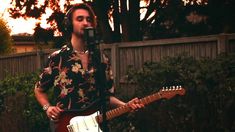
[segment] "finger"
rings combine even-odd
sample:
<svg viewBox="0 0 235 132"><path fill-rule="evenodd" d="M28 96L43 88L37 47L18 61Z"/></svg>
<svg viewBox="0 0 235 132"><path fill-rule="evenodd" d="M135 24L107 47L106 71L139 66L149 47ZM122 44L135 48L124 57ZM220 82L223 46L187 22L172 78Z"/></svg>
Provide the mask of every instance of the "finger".
<svg viewBox="0 0 235 132"><path fill-rule="evenodd" d="M133 107L135 109L139 109L144 107L145 106L141 103L137 104L134 104Z"/></svg>
<svg viewBox="0 0 235 132"><path fill-rule="evenodd" d="M57 117L59 116L60 112L56 107L52 109L51 114Z"/></svg>
<svg viewBox="0 0 235 132"><path fill-rule="evenodd" d="M140 104L136 104L136 109L139 109L143 107L144 106Z"/></svg>
<svg viewBox="0 0 235 132"><path fill-rule="evenodd" d="M57 106L56 106L54 107L53 107L52 111L52 115L53 115L58 119L60 115L64 110Z"/></svg>
<svg viewBox="0 0 235 132"><path fill-rule="evenodd" d="M133 102L138 102L140 100L137 98L132 99Z"/></svg>
<svg viewBox="0 0 235 132"><path fill-rule="evenodd" d="M135 105L139 108L143 108L145 106L142 104L137 104Z"/></svg>
<svg viewBox="0 0 235 132"><path fill-rule="evenodd" d="M142 104L139 104L142 109L143 107L144 109L145 105L141 103Z"/></svg>
<svg viewBox="0 0 235 132"><path fill-rule="evenodd" d="M47 114L49 118L50 117L53 115L56 115L56 111L55 113L54 108L53 106L51 107L47 110Z"/></svg>
<svg viewBox="0 0 235 132"><path fill-rule="evenodd" d="M51 116L52 119L56 119L56 116L52 115Z"/></svg>
<svg viewBox="0 0 235 132"><path fill-rule="evenodd" d="M128 102L129 104L133 104L137 102L138 100L138 98L135 98Z"/></svg>
<svg viewBox="0 0 235 132"><path fill-rule="evenodd" d="M133 108L133 110L138 108L138 106L134 104L131 104L130 106L132 110Z"/></svg>
<svg viewBox="0 0 235 132"><path fill-rule="evenodd" d="M57 120L58 118L59 117L55 114L51 114L49 118L53 120Z"/></svg>
<svg viewBox="0 0 235 132"><path fill-rule="evenodd" d="M59 118L53 115L51 115L50 120L54 122L60 121L57 119Z"/></svg>
<svg viewBox="0 0 235 132"><path fill-rule="evenodd" d="M60 112L63 112L64 110L57 106L56 105L56 109Z"/></svg>

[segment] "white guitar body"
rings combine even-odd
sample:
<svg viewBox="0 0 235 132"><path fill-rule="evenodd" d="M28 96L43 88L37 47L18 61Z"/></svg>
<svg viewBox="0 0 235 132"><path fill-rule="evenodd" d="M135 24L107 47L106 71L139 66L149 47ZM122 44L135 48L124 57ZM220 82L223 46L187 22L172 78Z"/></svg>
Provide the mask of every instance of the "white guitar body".
<svg viewBox="0 0 235 132"><path fill-rule="evenodd" d="M92 114L87 116L77 116L73 117L70 121L70 123L67 127L69 131L70 132L102 132L97 122L95 117L100 113L96 112Z"/></svg>

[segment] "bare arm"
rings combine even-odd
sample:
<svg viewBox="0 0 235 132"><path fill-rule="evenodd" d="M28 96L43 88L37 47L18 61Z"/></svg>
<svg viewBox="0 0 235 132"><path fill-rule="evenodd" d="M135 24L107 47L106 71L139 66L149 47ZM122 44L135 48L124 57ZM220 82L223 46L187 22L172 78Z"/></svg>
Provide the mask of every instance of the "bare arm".
<svg viewBox="0 0 235 132"><path fill-rule="evenodd" d="M40 104L42 106L49 104L50 104L48 98L47 94L42 91L43 90L39 88L35 88L34 91L35 96L37 100Z"/></svg>
<svg viewBox="0 0 235 132"><path fill-rule="evenodd" d="M125 105L126 103L113 96L110 96L110 105L113 107L119 107Z"/></svg>
<svg viewBox="0 0 235 132"><path fill-rule="evenodd" d="M52 119L55 120L57 120L58 119L61 112L63 111L60 107L56 106L51 106L49 102L47 94L43 92L41 88L35 88L34 90L35 96L37 100L41 105L42 106L44 106L48 105L48 107L46 111L47 116Z"/></svg>
<svg viewBox="0 0 235 132"><path fill-rule="evenodd" d="M113 96L111 96L110 99L110 103L112 107L119 107L124 105L128 105L130 107L134 110L141 108L145 107L144 106L139 100L138 98L135 98L131 100L127 103L124 102Z"/></svg>

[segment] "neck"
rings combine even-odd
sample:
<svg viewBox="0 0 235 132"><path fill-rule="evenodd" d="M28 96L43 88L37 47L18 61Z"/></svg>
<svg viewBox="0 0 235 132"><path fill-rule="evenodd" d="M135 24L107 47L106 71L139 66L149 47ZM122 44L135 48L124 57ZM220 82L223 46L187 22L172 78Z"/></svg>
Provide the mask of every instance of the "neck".
<svg viewBox="0 0 235 132"><path fill-rule="evenodd" d="M84 51L85 49L85 44L83 39L81 38L83 37L79 37L74 34L72 34L71 41L72 46L74 50L80 51Z"/></svg>

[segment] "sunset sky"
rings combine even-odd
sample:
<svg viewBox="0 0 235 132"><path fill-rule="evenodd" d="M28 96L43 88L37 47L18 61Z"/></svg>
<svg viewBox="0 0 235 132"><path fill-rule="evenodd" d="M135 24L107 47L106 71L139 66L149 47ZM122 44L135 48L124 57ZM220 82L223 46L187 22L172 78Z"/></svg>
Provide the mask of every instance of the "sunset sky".
<svg viewBox="0 0 235 132"><path fill-rule="evenodd" d="M42 15L41 20L37 20L33 18L29 18L25 19L21 18L15 19L11 18L8 12L7 7L11 6L10 5L10 1L12 0L3 0L1 1L0 10L0 17L3 17L6 21L7 22L9 27L11 30L11 35L17 34L21 34L25 33L32 34L34 33L34 28L36 23L39 22L41 23L41 27L46 28L50 26L51 25L47 24L46 19L53 11L49 9L46 9L46 14ZM81 3L82 0L71 0L71 3ZM147 10L142 10L141 13L141 18L143 17L146 11ZM148 3L144 3L142 0L140 4L141 5L145 5ZM64 0L61 0L62 2L59 4L63 5L63 1ZM187 0L183 0L185 3L186 5L187 1ZM201 0L197 0L200 2L201 2ZM152 16L154 14L153 12ZM40 0L43 1L45 0Z"/></svg>
<svg viewBox="0 0 235 132"><path fill-rule="evenodd" d="M11 30L11 35L22 33L26 33L33 34L34 32L34 28L36 23L40 21L43 28L46 28L50 26L50 25L46 23L46 19L52 12L52 10L48 9L46 10L46 14L42 15L42 20L37 20L33 18L29 18L25 19L21 18L15 19L11 18L6 8L10 6L10 1L12 0L2 0L0 6L0 17L3 17L7 23L9 27ZM83 0L76 0L72 1L75 3L79 3Z"/></svg>

